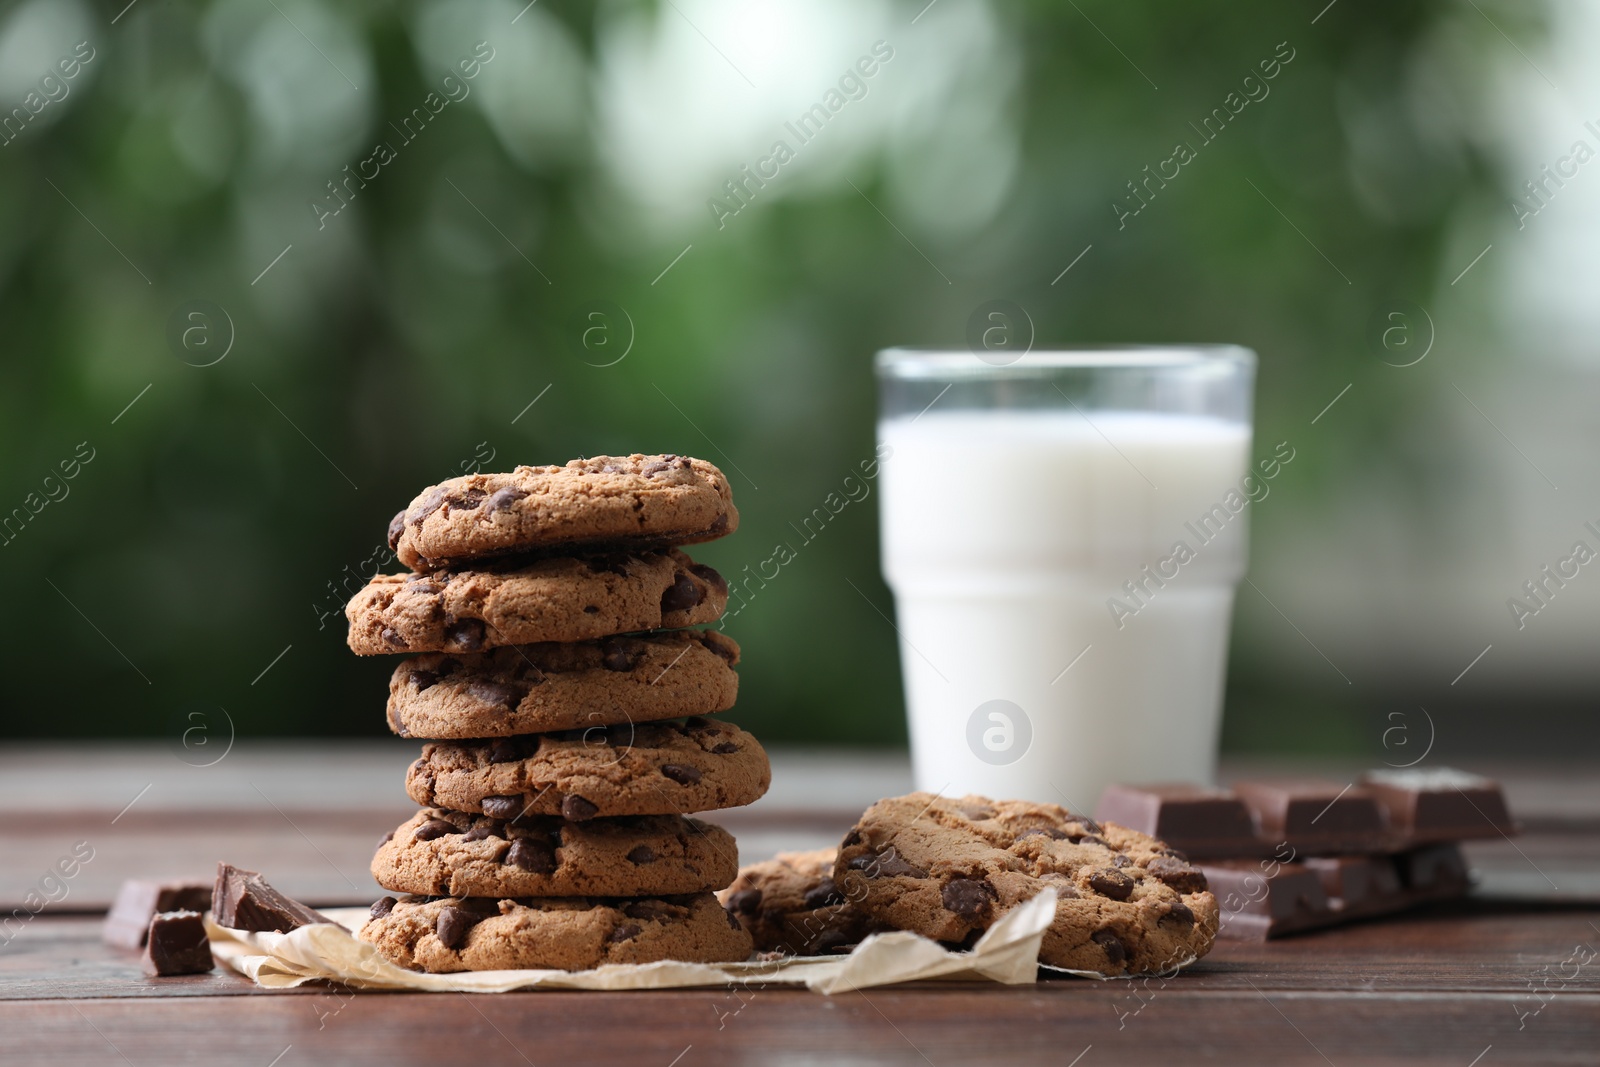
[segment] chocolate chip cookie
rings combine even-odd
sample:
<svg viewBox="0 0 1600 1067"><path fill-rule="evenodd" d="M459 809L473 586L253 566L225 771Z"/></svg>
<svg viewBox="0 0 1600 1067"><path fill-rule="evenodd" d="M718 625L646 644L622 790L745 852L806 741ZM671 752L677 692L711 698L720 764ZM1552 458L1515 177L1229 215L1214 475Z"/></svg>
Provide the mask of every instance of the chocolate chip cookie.
<svg viewBox="0 0 1600 1067"><path fill-rule="evenodd" d="M845 838L835 864L834 881L843 894L875 920L947 943L969 946L1004 913L1050 885L1059 895L1055 920L1045 933L1040 962L1113 976L1164 971L1209 951L1218 928L1220 911L1202 873L1154 838L1113 824L1102 825L1055 805L969 797L953 800L915 793L874 803Z"/></svg>
<svg viewBox="0 0 1600 1067"><path fill-rule="evenodd" d="M388 710L389 727L400 736L438 739L503 737L530 733L716 713L734 706L739 680L732 668L740 656L737 643L717 632L692 630L606 638L596 641L511 646L466 655L428 654L403 661L391 677Z"/></svg>
<svg viewBox="0 0 1600 1067"><path fill-rule="evenodd" d="M712 963L744 961L750 955L750 937L725 911L712 893L631 899L570 897L521 899L384 897L372 906L372 917L356 934L401 967L434 973L511 969L587 970L605 964L639 964L667 960Z"/></svg>
<svg viewBox="0 0 1600 1067"><path fill-rule="evenodd" d="M685 721L602 727L488 741L428 742L407 773L406 791L417 804L510 819L529 814L557 815L573 821L616 815L681 814L741 806L760 798L771 782L767 754L750 734L731 724L697 717Z"/></svg>
<svg viewBox="0 0 1600 1067"><path fill-rule="evenodd" d="M440 809L425 809L406 822L381 844L370 866L374 879L385 889L402 893L484 897L557 896L634 896L691 893L728 886L737 872L737 847L732 835L720 827L675 815L625 817L574 823L551 816L530 816L510 822Z"/></svg>
<svg viewBox="0 0 1600 1067"><path fill-rule="evenodd" d="M349 648L361 655L407 652L474 652L501 646L551 641L580 641L636 631L677 628L716 621L727 605L727 582L714 569L696 563L682 552L672 549L662 552L541 560L505 570L443 571L427 575L377 575L346 604Z"/></svg>
<svg viewBox="0 0 1600 1067"><path fill-rule="evenodd" d="M731 886L718 896L731 913L751 935L757 952L778 952L788 955L811 956L846 951L874 931L885 929L846 899L833 880L836 849L777 854L774 859L741 868Z"/></svg>
<svg viewBox="0 0 1600 1067"><path fill-rule="evenodd" d="M425 572L515 553L595 546L690 544L710 540L733 532L739 523L728 483L720 470L706 461L673 455L632 455L623 457L599 456L555 466L520 466L510 473L475 474L450 480L422 491L390 524L388 542L404 565Z"/></svg>

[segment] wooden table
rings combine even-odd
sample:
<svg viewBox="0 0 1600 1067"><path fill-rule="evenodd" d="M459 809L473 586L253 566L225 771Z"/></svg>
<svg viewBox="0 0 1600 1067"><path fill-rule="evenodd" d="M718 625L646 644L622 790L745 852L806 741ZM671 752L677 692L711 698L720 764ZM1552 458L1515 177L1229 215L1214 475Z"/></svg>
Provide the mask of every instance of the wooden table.
<svg viewBox="0 0 1600 1067"><path fill-rule="evenodd" d="M380 894L365 870L377 838L408 815L400 781L414 747L400 743L240 744L210 767L194 753L144 745L0 748L0 918L19 906L59 857L86 841L94 856L37 916L8 925L14 936L0 948L0 1063L101 1064L501 1064L618 1063L684 1067L713 1063L809 1064L1114 1063L1413 1064L1600 1063L1600 766L1472 767L1504 779L1524 836L1469 846L1480 889L1469 901L1265 945L1221 942L1208 957L1172 981L1052 981L1025 988L947 982L826 997L788 989L482 995L355 993L313 987L268 994L232 972L161 980L143 979L133 956L99 943L100 915L125 877L209 873L219 858L261 870L280 888L315 905L366 903ZM903 757L778 751L772 792L756 806L716 816L738 836L746 862L788 848L832 844L871 799L910 788ZM1233 763L1230 776L1264 769ZM1359 767L1315 768L1343 776Z"/></svg>

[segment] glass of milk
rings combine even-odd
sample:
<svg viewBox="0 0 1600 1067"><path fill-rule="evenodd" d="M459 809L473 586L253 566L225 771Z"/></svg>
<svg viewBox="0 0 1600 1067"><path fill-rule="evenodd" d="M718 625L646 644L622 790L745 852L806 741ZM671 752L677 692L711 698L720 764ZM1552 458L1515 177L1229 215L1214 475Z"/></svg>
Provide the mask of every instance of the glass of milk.
<svg viewBox="0 0 1600 1067"><path fill-rule="evenodd" d="M877 354L883 571L894 596L916 784L930 792L1050 801L1088 813L1111 782L1210 781L1214 776L1232 604L1245 569L1247 504L1262 489L1250 466L1254 352L1234 345L1081 348L1011 354L892 349Z"/></svg>

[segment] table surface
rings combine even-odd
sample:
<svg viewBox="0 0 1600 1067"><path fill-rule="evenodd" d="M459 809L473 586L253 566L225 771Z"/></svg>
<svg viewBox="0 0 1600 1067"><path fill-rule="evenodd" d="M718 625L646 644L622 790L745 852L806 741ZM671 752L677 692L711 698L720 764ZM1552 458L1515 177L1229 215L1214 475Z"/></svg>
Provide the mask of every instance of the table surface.
<svg viewBox="0 0 1600 1067"><path fill-rule="evenodd" d="M414 744L326 742L314 744L239 744L220 756L152 745L0 747L0 916L11 915L0 957L0 1063L254 1064L621 1063L681 1067L715 1063L1046 1063L1081 1066L1188 1061L1285 1064L1420 1063L1486 1067L1515 1062L1600 1064L1600 764L1469 766L1502 779L1524 834L1515 839L1472 843L1466 848L1479 885L1469 900L1266 944L1219 942L1211 954L1175 979L1096 982L1070 978L1021 988L972 983L928 983L825 997L796 989L707 989L633 993L537 992L495 995L354 993L317 985L268 993L232 972L158 980L143 978L135 956L99 942L100 917L124 877L210 876L219 858L261 871L282 890L317 906L370 902L381 894L365 869L377 840L411 811L400 784ZM868 802L910 789L909 768L900 754L777 751L772 791L754 806L711 816L737 834L745 863L784 849L833 845ZM85 841L94 855L39 914L15 913L58 860ZM1225 764L1223 778L1307 770L1353 779L1360 766L1256 761Z"/></svg>

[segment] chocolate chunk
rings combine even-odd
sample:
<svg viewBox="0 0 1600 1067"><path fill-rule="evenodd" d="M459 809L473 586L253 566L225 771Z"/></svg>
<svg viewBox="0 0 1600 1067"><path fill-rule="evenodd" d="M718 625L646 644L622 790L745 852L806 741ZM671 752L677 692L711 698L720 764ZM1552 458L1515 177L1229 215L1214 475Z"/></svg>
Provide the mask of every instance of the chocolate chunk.
<svg viewBox="0 0 1600 1067"><path fill-rule="evenodd" d="M1126 961L1128 954L1125 946L1115 933L1109 930L1100 930L1091 935L1090 939L1104 950L1108 963L1112 966L1119 966Z"/></svg>
<svg viewBox="0 0 1600 1067"><path fill-rule="evenodd" d="M259 873L235 867L224 862L218 864L218 872L212 895L213 919L219 926L253 932L287 932L301 926L332 921L319 913L285 896L266 883Z"/></svg>
<svg viewBox="0 0 1600 1067"><path fill-rule="evenodd" d="M644 467L641 472L642 475L648 477L660 472L671 469L671 464L663 461L657 461L649 464Z"/></svg>
<svg viewBox="0 0 1600 1067"><path fill-rule="evenodd" d="M1360 784L1371 792L1386 815L1390 829L1416 843L1513 835L1517 829L1508 811L1501 786L1492 780L1447 767L1427 769L1415 768L1369 772Z"/></svg>
<svg viewBox="0 0 1600 1067"><path fill-rule="evenodd" d="M945 909L970 921L986 919L992 912L992 905L997 899L997 893L989 882L983 878L953 877L941 888L941 899Z"/></svg>
<svg viewBox="0 0 1600 1067"><path fill-rule="evenodd" d="M1063 831L1052 827L1031 827L1021 831L1015 836L1015 841L1020 841L1029 836L1043 836L1052 840L1061 840L1068 839L1069 835Z"/></svg>
<svg viewBox="0 0 1600 1067"><path fill-rule="evenodd" d="M1113 856L1112 861L1113 867L1120 869L1132 866L1133 862L1129 857L1124 854L1118 853Z"/></svg>
<svg viewBox="0 0 1600 1067"><path fill-rule="evenodd" d="M759 910L763 897L762 889L756 888L749 888L736 891L730 894L727 901L729 908L734 912L747 915L755 914Z"/></svg>
<svg viewBox="0 0 1600 1067"><path fill-rule="evenodd" d="M1195 916L1191 908L1180 900L1171 903L1168 912L1161 917L1159 921L1172 920L1186 926L1194 926Z"/></svg>
<svg viewBox="0 0 1600 1067"><path fill-rule="evenodd" d="M721 593L726 593L728 588L725 578L713 568L703 564L696 563L689 567L690 572L699 577Z"/></svg>
<svg viewBox="0 0 1600 1067"><path fill-rule="evenodd" d="M397 648L403 649L408 647L406 640L393 628L385 626L381 631L380 636L386 643Z"/></svg>
<svg viewBox="0 0 1600 1067"><path fill-rule="evenodd" d="M505 820L512 820L521 815L528 801L522 796L518 795L487 796L481 803L482 813L494 819Z"/></svg>
<svg viewBox="0 0 1600 1067"><path fill-rule="evenodd" d="M409 679L412 685L419 692L427 690L437 683L439 676L436 672L427 670L412 670Z"/></svg>
<svg viewBox="0 0 1600 1067"><path fill-rule="evenodd" d="M638 845L627 853L627 859L635 865L643 865L655 862L658 857L653 849L647 845Z"/></svg>
<svg viewBox="0 0 1600 1067"><path fill-rule="evenodd" d="M442 590L442 586L434 582L429 575L414 575L407 579L406 591L420 595L428 595L439 594Z"/></svg>
<svg viewBox="0 0 1600 1067"><path fill-rule="evenodd" d="M1188 784L1138 786L1110 785L1102 794L1097 809L1098 816L1204 856L1236 855L1249 856L1261 851L1249 811L1239 798L1222 791Z"/></svg>
<svg viewBox="0 0 1600 1067"><path fill-rule="evenodd" d="M512 487L504 487L494 492L488 499L483 510L482 519L486 522L494 513L509 507L517 501L522 499L528 495L525 491Z"/></svg>
<svg viewBox="0 0 1600 1067"><path fill-rule="evenodd" d="M393 840L396 831L390 830L380 839L380 847L385 844Z"/></svg>
<svg viewBox="0 0 1600 1067"><path fill-rule="evenodd" d="M804 906L808 909L815 909L842 903L845 899L842 893L837 887L832 878L824 878L815 886L806 892L803 899Z"/></svg>
<svg viewBox="0 0 1600 1067"><path fill-rule="evenodd" d="M853 828L845 837L841 843L840 848L849 848L862 842L862 837L858 829Z"/></svg>
<svg viewBox="0 0 1600 1067"><path fill-rule="evenodd" d="M599 612L599 608L594 605L586 605L582 610L587 614L596 614Z"/></svg>
<svg viewBox="0 0 1600 1067"><path fill-rule="evenodd" d="M645 659L647 649L643 642L634 639L613 637L604 641L601 646L602 665L608 670L616 672L631 672Z"/></svg>
<svg viewBox="0 0 1600 1067"><path fill-rule="evenodd" d="M403 509L393 517L388 527L387 534L387 543L391 552L397 549L399 539L404 530L406 514Z"/></svg>
<svg viewBox="0 0 1600 1067"><path fill-rule="evenodd" d="M727 529L729 522L728 515L726 513L718 515L707 529L707 533L715 534L719 534Z"/></svg>
<svg viewBox="0 0 1600 1067"><path fill-rule="evenodd" d="M554 849L547 843L531 838L519 838L514 840L506 854L505 862L523 870L546 875L554 873L558 865Z"/></svg>
<svg viewBox="0 0 1600 1067"><path fill-rule="evenodd" d="M476 619L463 619L447 627L444 633L445 643L454 645L461 651L471 652L480 650L484 645L486 630L484 622Z"/></svg>
<svg viewBox="0 0 1600 1067"><path fill-rule="evenodd" d="M641 926L631 923L622 923L613 928L608 936L607 940L611 942L619 942L629 940L641 934Z"/></svg>
<svg viewBox="0 0 1600 1067"><path fill-rule="evenodd" d="M387 916L398 902L394 896L385 896L374 902L371 906L369 912L371 919L377 919Z"/></svg>
<svg viewBox="0 0 1600 1067"><path fill-rule="evenodd" d="M736 743L730 742L721 742L714 746L710 751L714 754L731 754L739 751L740 747Z"/></svg>
<svg viewBox="0 0 1600 1067"><path fill-rule="evenodd" d="M563 800L561 808L561 815L568 820L576 822L591 819L599 813L598 807L584 797L575 794L566 796Z"/></svg>
<svg viewBox="0 0 1600 1067"><path fill-rule="evenodd" d="M695 767L677 764L665 764L660 768L663 775L676 782L685 786L698 783L702 777L701 772Z"/></svg>
<svg viewBox="0 0 1600 1067"><path fill-rule="evenodd" d="M866 853L855 857L847 864L851 869L864 870L869 878L899 876L926 877L928 872L907 862L898 855L892 845L883 852L878 854Z"/></svg>
<svg viewBox="0 0 1600 1067"><path fill-rule="evenodd" d="M490 838L503 836L502 829L497 823L492 822L473 826L463 837L463 842L473 842Z"/></svg>
<svg viewBox="0 0 1600 1067"><path fill-rule="evenodd" d="M725 910L724 914L728 922L731 929L739 930L741 925L732 912Z"/></svg>
<svg viewBox="0 0 1600 1067"><path fill-rule="evenodd" d="M1145 868L1151 875L1179 892L1201 892L1208 888L1205 874L1180 859L1165 855L1158 855L1146 864Z"/></svg>
<svg viewBox="0 0 1600 1067"><path fill-rule="evenodd" d="M445 501L443 507L446 517L453 510L474 510L481 506L487 495L485 491L479 488L471 488L460 494L448 496Z"/></svg>
<svg viewBox="0 0 1600 1067"><path fill-rule="evenodd" d="M1259 836L1309 848L1313 845L1333 851L1360 850L1362 845L1379 840L1386 829L1382 811L1374 795L1366 789L1328 779L1306 779L1243 780L1234 784L1234 791L1250 810Z"/></svg>
<svg viewBox="0 0 1600 1067"><path fill-rule="evenodd" d="M1136 883L1134 879L1117 870L1103 869L1091 873L1089 880L1090 887L1099 893L1114 900L1125 901L1130 898Z"/></svg>
<svg viewBox="0 0 1600 1067"><path fill-rule="evenodd" d="M482 702L491 706L500 708L507 712L513 711L519 705L524 694L507 685L495 682L476 680L466 686L469 695Z"/></svg>
<svg viewBox="0 0 1600 1067"><path fill-rule="evenodd" d="M834 929L824 929L811 943L812 954L819 955L840 952L857 943L849 934L842 930Z"/></svg>
<svg viewBox="0 0 1600 1067"><path fill-rule="evenodd" d="M449 834L459 833L458 829L448 821L435 818L426 822L415 831L414 839L420 841L430 841Z"/></svg>
<svg viewBox="0 0 1600 1067"><path fill-rule="evenodd" d="M147 942L143 963L144 974L153 977L210 972L215 967L201 913L189 909L158 913L153 917L147 932Z"/></svg>
<svg viewBox="0 0 1600 1067"><path fill-rule="evenodd" d="M107 944L132 949L144 947L152 920L158 913L185 910L203 912L211 908L212 888L210 884L197 881L164 882L140 879L123 881L102 928L102 940Z"/></svg>
<svg viewBox="0 0 1600 1067"><path fill-rule="evenodd" d="M687 610L699 604L704 599L704 592L699 584L686 574L679 574L672 585L663 593L660 609L663 614Z"/></svg>
<svg viewBox="0 0 1600 1067"><path fill-rule="evenodd" d="M475 922L474 917L462 908L454 906L446 906L439 911L434 931L441 943L448 949L457 949L466 943L470 931Z"/></svg>

